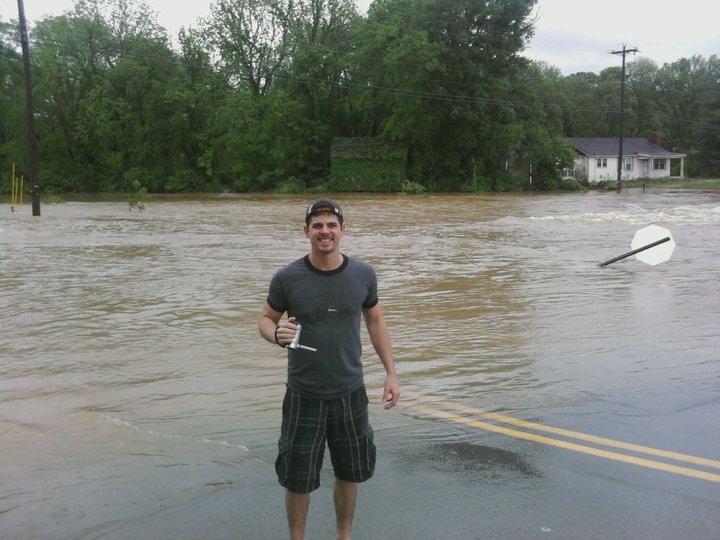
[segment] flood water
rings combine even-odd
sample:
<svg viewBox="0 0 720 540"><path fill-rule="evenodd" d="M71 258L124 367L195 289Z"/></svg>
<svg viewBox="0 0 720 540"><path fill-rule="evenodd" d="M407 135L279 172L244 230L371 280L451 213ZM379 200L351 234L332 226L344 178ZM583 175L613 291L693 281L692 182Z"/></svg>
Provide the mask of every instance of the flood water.
<svg viewBox="0 0 720 540"><path fill-rule="evenodd" d="M0 218L0 538L89 539L249 479L272 476L286 366L283 351L259 338L256 325L270 278L279 267L305 254L309 245L301 230L307 196L220 196L154 197L142 213L129 211L127 201L75 201L43 205L41 218L31 218L29 206L12 215L4 203ZM541 417L558 425L617 439L619 430L632 431L633 441L720 460L719 418L720 406L720 192L626 190L622 193L475 195L338 195L349 227L341 251L372 263L378 272L381 302L390 328L405 403L435 398L530 419ZM670 261L652 267L630 258L600 269L598 263L628 251L636 229L653 223L670 229L677 245ZM403 446L403 430L418 414L402 406L384 415L379 404L383 371L365 337L365 367L376 434L393 433L390 445ZM688 421L687 411L710 405L711 416ZM453 437L440 428L433 437ZM656 440L671 427L672 437Z"/></svg>

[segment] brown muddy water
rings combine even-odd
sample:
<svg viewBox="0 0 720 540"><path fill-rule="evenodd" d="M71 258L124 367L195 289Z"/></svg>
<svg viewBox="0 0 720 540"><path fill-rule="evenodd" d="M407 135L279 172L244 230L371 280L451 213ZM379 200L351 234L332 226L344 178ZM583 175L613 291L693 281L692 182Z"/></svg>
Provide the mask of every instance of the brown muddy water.
<svg viewBox="0 0 720 540"><path fill-rule="evenodd" d="M247 479L272 475L285 373L284 352L260 339L255 326L272 272L308 250L302 230L305 196L220 196L154 197L142 213L128 211L127 201L79 200L42 206L42 217L32 218L29 206L13 214L5 203L0 216L0 538L92 538ZM627 191L621 193L486 195L338 195L349 227L341 251L374 264L378 274L381 300L391 332L405 403L437 399L526 418L548 417L561 425L616 437L609 426L672 416L702 404L720 414L720 192ZM601 269L597 264L629 250L634 231L653 222L671 230L677 245L671 261L652 267L630 258ZM393 433L391 445L402 446L405 426L418 416L409 406L384 415L379 404L383 372L369 345L365 347L365 365L376 434ZM672 441L637 441L720 459L717 413L699 423L678 422ZM440 447L453 448L452 434L439 428L432 436Z"/></svg>

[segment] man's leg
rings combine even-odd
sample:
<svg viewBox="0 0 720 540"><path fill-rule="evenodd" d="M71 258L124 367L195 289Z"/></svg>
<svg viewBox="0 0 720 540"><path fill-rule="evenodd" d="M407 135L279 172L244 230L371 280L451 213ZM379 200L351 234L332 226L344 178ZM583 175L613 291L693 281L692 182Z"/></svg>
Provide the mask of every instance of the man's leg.
<svg viewBox="0 0 720 540"><path fill-rule="evenodd" d="M357 495L357 484L354 482L350 482L335 478L334 498L337 526L337 536L338 540L350 540L351 536L351 531Z"/></svg>
<svg viewBox="0 0 720 540"><path fill-rule="evenodd" d="M319 476L323 461L323 456L326 439L325 419L328 410L324 401L304 398L288 388L283 403L283 413L280 438L278 443L279 451L275 466L280 484L286 488L285 495L286 510L291 539L296 540L303 540L310 501L310 492L319 487Z"/></svg>
<svg viewBox="0 0 720 540"><path fill-rule="evenodd" d="M357 494L357 483L363 482L372 477L375 466L375 456L376 452L373 440L373 433L368 418L368 401L364 386L334 402L328 417L328 439L335 475L334 499L336 512L338 539L350 539Z"/></svg>
<svg viewBox="0 0 720 540"><path fill-rule="evenodd" d="M310 494L304 493L293 493L286 489L286 494L285 499L287 515L291 540L303 540L310 500Z"/></svg>

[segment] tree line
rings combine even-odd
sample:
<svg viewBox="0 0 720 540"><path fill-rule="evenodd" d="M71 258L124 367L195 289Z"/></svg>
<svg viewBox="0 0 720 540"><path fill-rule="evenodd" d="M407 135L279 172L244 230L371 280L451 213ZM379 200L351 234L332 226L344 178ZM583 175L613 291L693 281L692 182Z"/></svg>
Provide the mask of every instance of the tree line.
<svg viewBox="0 0 720 540"><path fill-rule="evenodd" d="M356 190L502 191L529 188L558 189L562 169L570 165L574 154L565 137L617 137L621 67L564 76L553 66L528 60L522 53L533 33L532 0L376 0L362 16L352 0L215 0L209 17L181 30L174 45L152 11L142 0L77 0L72 11L36 22L30 33L34 101L41 187L47 192L106 192L134 190L138 185L150 192ZM625 137L663 135L663 146L688 154L686 169L688 176L720 176L720 60L715 56L684 58L662 66L642 57L627 64ZM14 162L27 170L22 58L17 21L0 21L0 167L8 172Z"/></svg>

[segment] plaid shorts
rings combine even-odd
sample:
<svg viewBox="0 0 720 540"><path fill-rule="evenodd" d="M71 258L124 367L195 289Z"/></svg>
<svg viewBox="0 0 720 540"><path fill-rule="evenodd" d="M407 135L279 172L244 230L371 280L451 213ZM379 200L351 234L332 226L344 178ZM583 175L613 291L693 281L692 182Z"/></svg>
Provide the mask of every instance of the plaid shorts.
<svg viewBox="0 0 720 540"><path fill-rule="evenodd" d="M330 400L307 398L288 388L283 403L283 415L278 457L275 466L280 484L293 493L309 493L319 487L325 446L327 442L335 475L339 479L351 482L362 482L372 477L375 468L376 452L373 434L368 417L368 400L365 387L361 387L339 399Z"/></svg>

